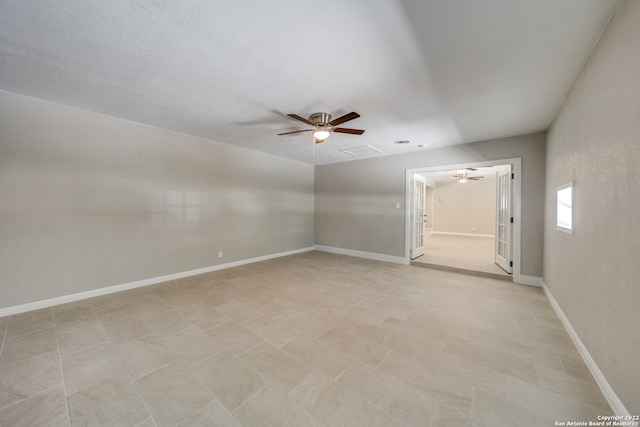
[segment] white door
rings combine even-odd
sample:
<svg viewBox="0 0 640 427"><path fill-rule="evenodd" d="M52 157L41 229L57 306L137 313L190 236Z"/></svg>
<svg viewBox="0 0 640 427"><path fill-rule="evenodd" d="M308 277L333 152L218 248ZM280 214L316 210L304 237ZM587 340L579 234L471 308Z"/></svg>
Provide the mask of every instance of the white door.
<svg viewBox="0 0 640 427"><path fill-rule="evenodd" d="M512 177L511 166L508 166L497 173L496 206L497 204L496 217L495 257L495 263L508 273L512 273L511 246L511 237L513 221L511 202L512 188Z"/></svg>
<svg viewBox="0 0 640 427"><path fill-rule="evenodd" d="M425 223L425 194L426 178L414 174L413 181L413 191L411 220L412 228L411 260L425 254Z"/></svg>

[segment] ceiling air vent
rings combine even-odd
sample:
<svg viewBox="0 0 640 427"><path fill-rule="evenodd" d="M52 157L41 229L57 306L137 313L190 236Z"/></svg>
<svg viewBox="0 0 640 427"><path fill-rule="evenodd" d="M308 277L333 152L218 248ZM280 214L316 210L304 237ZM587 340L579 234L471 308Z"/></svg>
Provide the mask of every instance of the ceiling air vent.
<svg viewBox="0 0 640 427"><path fill-rule="evenodd" d="M373 155L383 153L382 151L370 145L365 145L361 146L353 147L350 148L338 150L351 156L358 157L362 156Z"/></svg>

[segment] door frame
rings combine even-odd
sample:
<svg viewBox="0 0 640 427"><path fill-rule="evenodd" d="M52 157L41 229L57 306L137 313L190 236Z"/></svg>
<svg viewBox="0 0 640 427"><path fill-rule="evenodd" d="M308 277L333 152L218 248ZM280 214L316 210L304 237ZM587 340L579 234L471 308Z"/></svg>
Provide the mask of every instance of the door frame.
<svg viewBox="0 0 640 427"><path fill-rule="evenodd" d="M512 245L513 277L514 282L521 283L524 279L521 275L521 192L522 177L521 158L508 158L506 159L480 161L413 168L405 170L405 206L410 207L412 202L413 192L412 179L414 174L421 173L439 171L446 169L461 169L482 166L495 166L511 164L514 177L512 181L512 212L514 219L511 240ZM410 257L411 237L411 209L405 209L405 245L404 260L403 264L410 265L411 261Z"/></svg>

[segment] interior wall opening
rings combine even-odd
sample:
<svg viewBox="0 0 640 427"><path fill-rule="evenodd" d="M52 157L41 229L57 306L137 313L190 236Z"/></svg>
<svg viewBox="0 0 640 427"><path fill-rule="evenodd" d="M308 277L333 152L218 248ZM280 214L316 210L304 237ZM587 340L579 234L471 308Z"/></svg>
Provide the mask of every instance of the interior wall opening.
<svg viewBox="0 0 640 427"><path fill-rule="evenodd" d="M406 252L407 263L447 269L460 270L509 280L519 274L519 224L513 220L520 209L520 182L514 185L520 166L519 158L505 160L421 168L407 170L407 217L408 235ZM509 176L510 211L504 209L504 179L499 178L501 173ZM420 226L422 235L423 249L416 247L421 242L414 237ZM419 199L415 196L421 185L425 185L423 194ZM416 211L417 203L423 205Z"/></svg>

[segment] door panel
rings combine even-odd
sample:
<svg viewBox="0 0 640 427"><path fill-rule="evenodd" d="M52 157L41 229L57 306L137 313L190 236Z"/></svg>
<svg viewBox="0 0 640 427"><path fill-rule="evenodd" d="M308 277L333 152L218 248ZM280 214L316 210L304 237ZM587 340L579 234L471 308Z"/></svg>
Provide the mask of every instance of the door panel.
<svg viewBox="0 0 640 427"><path fill-rule="evenodd" d="M424 222L425 208L425 194L426 178L416 175L413 178L413 186L412 209L411 218L412 232L411 260L425 254L424 242L425 244L425 226Z"/></svg>
<svg viewBox="0 0 640 427"><path fill-rule="evenodd" d="M508 273L512 274L511 257L511 253L512 213L511 201L512 189L512 180L511 167L510 165L497 173L496 206L496 224L495 247L495 263Z"/></svg>

